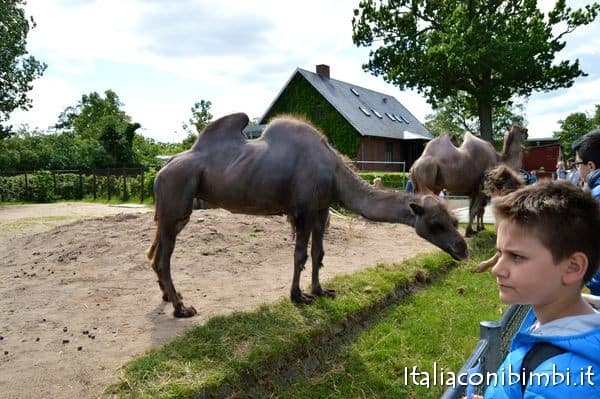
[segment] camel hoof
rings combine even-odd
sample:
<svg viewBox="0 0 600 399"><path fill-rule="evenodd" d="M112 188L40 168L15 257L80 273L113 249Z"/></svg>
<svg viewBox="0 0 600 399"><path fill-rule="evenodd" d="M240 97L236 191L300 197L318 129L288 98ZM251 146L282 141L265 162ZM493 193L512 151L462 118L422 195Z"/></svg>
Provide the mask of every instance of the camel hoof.
<svg viewBox="0 0 600 399"><path fill-rule="evenodd" d="M297 295L293 295L291 298L292 301L297 304L310 304L313 302L314 298L312 295L306 294L302 292L301 292Z"/></svg>
<svg viewBox="0 0 600 399"><path fill-rule="evenodd" d="M318 290L313 290L312 293L315 296L326 296L333 299L336 297L336 291L331 289L320 289Z"/></svg>
<svg viewBox="0 0 600 399"><path fill-rule="evenodd" d="M472 230L466 230L465 233L465 237L471 237L475 235L475 232Z"/></svg>
<svg viewBox="0 0 600 399"><path fill-rule="evenodd" d="M188 307L182 306L180 308L176 308L174 312L174 317L179 318L188 318L193 316L197 314L197 313L196 309L192 306Z"/></svg>

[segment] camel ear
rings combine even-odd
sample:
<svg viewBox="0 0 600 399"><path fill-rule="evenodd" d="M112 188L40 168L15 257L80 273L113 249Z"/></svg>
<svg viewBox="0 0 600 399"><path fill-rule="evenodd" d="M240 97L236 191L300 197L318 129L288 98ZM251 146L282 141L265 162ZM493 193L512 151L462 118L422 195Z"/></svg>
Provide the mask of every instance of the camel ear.
<svg viewBox="0 0 600 399"><path fill-rule="evenodd" d="M415 215L419 216L424 214L424 208L420 205L416 203L412 202L408 204Z"/></svg>

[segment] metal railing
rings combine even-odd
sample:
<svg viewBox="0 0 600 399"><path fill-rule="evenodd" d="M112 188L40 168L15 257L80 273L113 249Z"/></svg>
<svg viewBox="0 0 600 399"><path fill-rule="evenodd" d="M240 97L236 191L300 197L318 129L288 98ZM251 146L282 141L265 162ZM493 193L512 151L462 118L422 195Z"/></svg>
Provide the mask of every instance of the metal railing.
<svg viewBox="0 0 600 399"><path fill-rule="evenodd" d="M371 170L371 168L376 165L378 166L377 170L382 170L382 166L387 171L393 171L406 172L406 163L403 161L394 162L392 161L351 161L359 170L364 171Z"/></svg>
<svg viewBox="0 0 600 399"><path fill-rule="evenodd" d="M493 321L482 321L480 324L480 339L473 351L458 373L459 376L467 375L468 370L472 369L479 364L479 374L485 375L496 372L509 350L512 338L516 333L529 310L531 306L525 305L512 305L507 310L499 322ZM464 397L466 390L466 385L462 384L457 385L446 390L441 399L458 399ZM482 395L487 387L484 383L475 388L475 393Z"/></svg>

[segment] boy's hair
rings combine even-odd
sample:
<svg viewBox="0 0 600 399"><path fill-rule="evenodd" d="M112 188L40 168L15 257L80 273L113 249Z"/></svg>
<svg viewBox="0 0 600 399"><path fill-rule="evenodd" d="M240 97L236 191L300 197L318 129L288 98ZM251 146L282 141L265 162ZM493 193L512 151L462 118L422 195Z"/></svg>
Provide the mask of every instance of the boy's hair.
<svg viewBox="0 0 600 399"><path fill-rule="evenodd" d="M584 136L576 144L573 149L578 153L582 161L588 162L592 161L596 164L596 168L600 168L600 129L596 129L588 133Z"/></svg>
<svg viewBox="0 0 600 399"><path fill-rule="evenodd" d="M494 215L497 223L504 221L514 222L522 228L534 234L547 249L551 252L554 262L558 263L576 252L583 252L587 257L589 264L583 281L587 282L593 277L597 270L600 262L600 203L589 194L578 188L568 181L560 180L543 180L536 184L524 187L505 196L496 198L492 203Z"/></svg>
<svg viewBox="0 0 600 399"><path fill-rule="evenodd" d="M524 186L523 179L514 170L503 164L501 164L485 173L483 188L484 193L489 196L493 193L500 195L505 195L518 189Z"/></svg>

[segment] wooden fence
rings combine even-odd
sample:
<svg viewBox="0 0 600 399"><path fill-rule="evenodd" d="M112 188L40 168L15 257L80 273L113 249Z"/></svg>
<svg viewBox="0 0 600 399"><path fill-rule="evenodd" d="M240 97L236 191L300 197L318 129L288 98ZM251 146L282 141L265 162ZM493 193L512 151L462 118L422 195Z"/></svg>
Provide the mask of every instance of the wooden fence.
<svg viewBox="0 0 600 399"><path fill-rule="evenodd" d="M121 199L126 202L129 198L129 191L127 185L127 178L135 177L139 177L139 193L140 201L143 202L146 195L146 185L144 180L147 169L143 167L133 168L91 169L83 170L57 170L23 171L0 172L0 177L12 178L22 176L16 183L13 183L13 191L18 191L19 194L11 193L7 187L8 183L5 181L0 181L0 201L8 201L12 200L23 201L29 201L34 200L32 180L41 174L50 175L52 180L53 192L56 193L59 191L59 185L60 175L75 175L79 177L76 180L69 183L75 187L71 187L77 194L72 198L64 198L67 199L82 199L87 194L91 194L93 199L97 199L99 190L98 178L101 177L105 178L106 190L100 191L106 191L109 201L114 196L120 194ZM23 187L18 187L22 181ZM15 184L18 190L14 190Z"/></svg>

